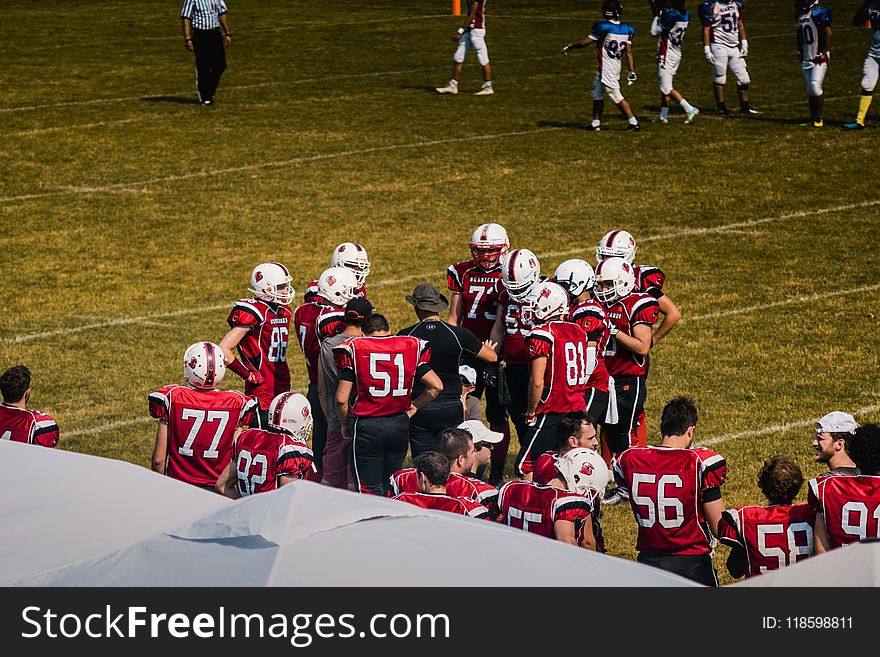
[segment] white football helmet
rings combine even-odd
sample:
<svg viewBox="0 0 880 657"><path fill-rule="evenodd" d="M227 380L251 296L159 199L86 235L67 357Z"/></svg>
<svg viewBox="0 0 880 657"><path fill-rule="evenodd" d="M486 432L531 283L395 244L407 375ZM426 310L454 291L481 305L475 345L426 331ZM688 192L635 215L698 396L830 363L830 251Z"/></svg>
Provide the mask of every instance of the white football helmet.
<svg viewBox="0 0 880 657"><path fill-rule="evenodd" d="M616 303L630 294L635 286L635 275L631 266L622 258L608 258L600 262L597 266L595 276L594 296L601 302L605 304Z"/></svg>
<svg viewBox="0 0 880 657"><path fill-rule="evenodd" d="M195 388L206 389L213 389L223 379L226 369L223 350L219 345L209 342L200 342L192 345L187 349L184 355L184 378L189 385Z"/></svg>
<svg viewBox="0 0 880 657"><path fill-rule="evenodd" d="M560 457L556 465L557 470L566 483L568 490L584 495L592 501L600 501L604 495L605 489L610 479L609 469L600 455L594 450L583 448L575 448Z"/></svg>
<svg viewBox="0 0 880 657"><path fill-rule="evenodd" d="M622 258L629 264L633 264L637 248L634 238L629 232L622 230L614 230L608 232L602 239L596 249L596 253L597 263L607 258L613 258L617 257Z"/></svg>
<svg viewBox="0 0 880 657"><path fill-rule="evenodd" d="M353 271L357 279L358 286L363 285L370 272L371 264L367 255L365 248L359 244L348 242L339 245L335 248L331 260L331 267L344 267Z"/></svg>
<svg viewBox="0 0 880 657"><path fill-rule="evenodd" d="M318 294L337 307L343 307L356 295L356 291L359 286L357 278L353 271L345 267L331 267L323 272L318 279Z"/></svg>
<svg viewBox="0 0 880 657"><path fill-rule="evenodd" d="M261 263L252 271L249 291L253 293L256 298L266 301L278 303L282 305L290 305L294 299L295 291L292 285L292 278L284 265L276 262ZM286 287L286 291L281 290Z"/></svg>
<svg viewBox="0 0 880 657"><path fill-rule="evenodd" d="M311 406L306 397L299 393L287 392L275 397L270 404L268 411L268 423L270 427L288 434L305 443L311 435L313 422Z"/></svg>
<svg viewBox="0 0 880 657"><path fill-rule="evenodd" d="M531 289L540 279L540 264L535 254L527 249L516 249L504 254L501 258L502 281L511 298L519 302L523 301Z"/></svg>
<svg viewBox="0 0 880 657"><path fill-rule="evenodd" d="M470 247L473 258L481 268L488 271L498 266L500 259L509 249L509 240L506 230L501 225L494 223L486 223L478 227L471 236Z"/></svg>
<svg viewBox="0 0 880 657"><path fill-rule="evenodd" d="M569 296L563 287L553 282L545 281L532 286L521 307L521 319L525 324L534 326L559 315L567 316L569 311Z"/></svg>
<svg viewBox="0 0 880 657"><path fill-rule="evenodd" d="M580 296L584 291L592 289L595 281L595 276L594 271L591 265L585 261L580 259L570 259L560 264L557 268L554 275L554 281L566 289L573 298Z"/></svg>

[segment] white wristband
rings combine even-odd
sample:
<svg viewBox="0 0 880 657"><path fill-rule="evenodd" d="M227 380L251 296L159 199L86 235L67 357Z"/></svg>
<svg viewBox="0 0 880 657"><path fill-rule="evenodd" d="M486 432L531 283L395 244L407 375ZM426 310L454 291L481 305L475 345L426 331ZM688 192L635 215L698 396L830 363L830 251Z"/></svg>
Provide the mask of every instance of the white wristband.
<svg viewBox="0 0 880 657"><path fill-rule="evenodd" d="M711 53L711 46L709 45L705 45L704 48L704 53L707 54L707 55Z"/></svg>
<svg viewBox="0 0 880 657"><path fill-rule="evenodd" d="M742 39L744 40L741 40L741 47L745 49L748 49L748 42L746 39Z"/></svg>
<svg viewBox="0 0 880 657"><path fill-rule="evenodd" d="M458 35L459 34L463 34L465 31L465 29L461 27L457 30Z"/></svg>

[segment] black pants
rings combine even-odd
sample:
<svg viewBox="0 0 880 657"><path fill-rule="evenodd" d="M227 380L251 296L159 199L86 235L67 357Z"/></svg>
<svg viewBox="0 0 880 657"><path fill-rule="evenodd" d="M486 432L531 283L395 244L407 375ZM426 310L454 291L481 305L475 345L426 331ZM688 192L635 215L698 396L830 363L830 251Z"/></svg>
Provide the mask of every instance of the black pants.
<svg viewBox="0 0 880 657"><path fill-rule="evenodd" d="M640 552L638 556L638 562L667 571L708 586L717 587L718 583L716 574L709 554L699 555L668 555Z"/></svg>
<svg viewBox="0 0 880 657"><path fill-rule="evenodd" d="M521 442L521 448L516 463L517 474L521 476L533 472L535 463L540 455L548 451L555 450L558 444L557 429L560 422L564 415L557 413L538 414L535 426L526 427L525 439Z"/></svg>
<svg viewBox="0 0 880 657"><path fill-rule="evenodd" d="M528 428L525 421L525 415L528 405L528 389L530 377L529 366L522 364L506 364L505 373L510 400L508 408L509 416L515 427L518 439L522 445L528 434Z"/></svg>
<svg viewBox="0 0 880 657"><path fill-rule="evenodd" d="M593 420L597 427L605 424L605 420L608 403L608 392L604 392L594 388L589 388L586 394L586 412Z"/></svg>
<svg viewBox="0 0 880 657"><path fill-rule="evenodd" d="M439 432L450 427L456 427L464 421L464 406L459 400L450 401L434 401L417 412L410 420L409 433L410 449L413 458L426 451L436 450L436 437Z"/></svg>
<svg viewBox="0 0 880 657"><path fill-rule="evenodd" d="M357 491L386 496L390 489L389 481L392 474L402 468L408 445L409 433L409 419L404 412L396 415L377 417L351 417L352 431L352 466Z"/></svg>
<svg viewBox="0 0 880 657"><path fill-rule="evenodd" d="M250 428L255 428L264 430L268 430L268 410L258 409L254 414L249 425Z"/></svg>
<svg viewBox="0 0 880 657"><path fill-rule="evenodd" d="M647 392L646 387L646 377L626 376L614 377L616 393L618 416L618 423L613 425L608 424L603 426L603 435L608 446L612 453L618 454L629 448L637 439L638 420L643 410Z"/></svg>
<svg viewBox="0 0 880 657"><path fill-rule="evenodd" d="M314 456L314 464L319 470L322 466L322 459L326 443L327 435L327 421L320 403L317 383L310 382L307 393L307 398L310 403L313 421L312 442L312 448Z"/></svg>
<svg viewBox="0 0 880 657"><path fill-rule="evenodd" d="M225 53L224 40L220 29L216 28L212 30L206 30L192 29L193 50L195 55L196 73L196 79L200 102L212 101L216 91L220 78L227 66Z"/></svg>

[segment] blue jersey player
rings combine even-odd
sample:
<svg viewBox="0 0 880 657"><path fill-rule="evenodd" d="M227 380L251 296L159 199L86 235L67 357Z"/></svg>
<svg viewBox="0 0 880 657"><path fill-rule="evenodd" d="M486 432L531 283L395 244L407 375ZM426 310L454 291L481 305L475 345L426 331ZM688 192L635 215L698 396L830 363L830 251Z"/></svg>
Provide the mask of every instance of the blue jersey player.
<svg viewBox="0 0 880 657"><path fill-rule="evenodd" d="M608 95L628 121L627 130L638 131L640 127L628 103L620 92L620 76L623 58L626 57L629 72L627 79L629 84L634 83L637 78L634 68L632 52L632 41L634 34L634 26L620 22L622 6L619 0L604 0L602 9L605 20L594 23L590 34L582 39L565 46L561 51L566 55L570 50L586 47L595 43L597 48L598 68L592 92L593 104L593 119L590 126L590 130L599 130L604 109L604 94Z"/></svg>
<svg viewBox="0 0 880 657"><path fill-rule="evenodd" d="M831 23L832 19L830 9L818 6L820 0L796 0L795 5L796 16L798 23L797 42L811 115L811 121L801 125L817 127L823 127L823 82L830 59L830 50L832 35Z"/></svg>
<svg viewBox="0 0 880 657"><path fill-rule="evenodd" d="M658 37L657 48L657 68L661 98L660 123L668 123L668 114L670 97L678 103L686 113L685 123L690 123L700 111L694 107L673 87L673 80L682 59L682 44L689 21L689 13L684 7L684 0L669 0L669 6L661 7L652 0L652 9L655 14L651 28L651 35Z"/></svg>
<svg viewBox="0 0 880 657"><path fill-rule="evenodd" d="M865 119L872 100L873 93L877 83L880 70L880 0L865 0L854 17L852 23L856 28L867 24L873 33L872 42L863 66L863 74L861 84L861 96L858 114L855 122L844 124L844 128L852 130L859 130L865 128Z"/></svg>

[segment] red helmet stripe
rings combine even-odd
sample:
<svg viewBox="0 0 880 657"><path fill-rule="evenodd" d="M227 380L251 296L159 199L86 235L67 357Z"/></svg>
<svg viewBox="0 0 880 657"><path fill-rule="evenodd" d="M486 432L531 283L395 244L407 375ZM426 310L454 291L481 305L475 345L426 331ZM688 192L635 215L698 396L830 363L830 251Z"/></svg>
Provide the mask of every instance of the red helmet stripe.
<svg viewBox="0 0 880 657"><path fill-rule="evenodd" d="M607 249L612 246L613 242L616 237L620 232L620 230L615 230L610 233L605 245Z"/></svg>
<svg viewBox="0 0 880 657"><path fill-rule="evenodd" d="M508 260L508 279L513 281L514 268L515 262L518 257L520 253L520 249L517 249L511 252L511 256Z"/></svg>
<svg viewBox="0 0 880 657"><path fill-rule="evenodd" d="M273 424L277 427L281 427L281 417L283 408L286 403L293 394L292 392L284 393L282 397L277 404L273 416Z"/></svg>
<svg viewBox="0 0 880 657"><path fill-rule="evenodd" d="M204 346L206 351L207 361L207 370L205 380L205 385L208 387L213 387L216 374L215 357L213 347L211 343L205 341Z"/></svg>
<svg viewBox="0 0 880 657"><path fill-rule="evenodd" d="M483 229L482 235L481 236L481 240L483 241L487 240L488 232L490 225L486 224Z"/></svg>

